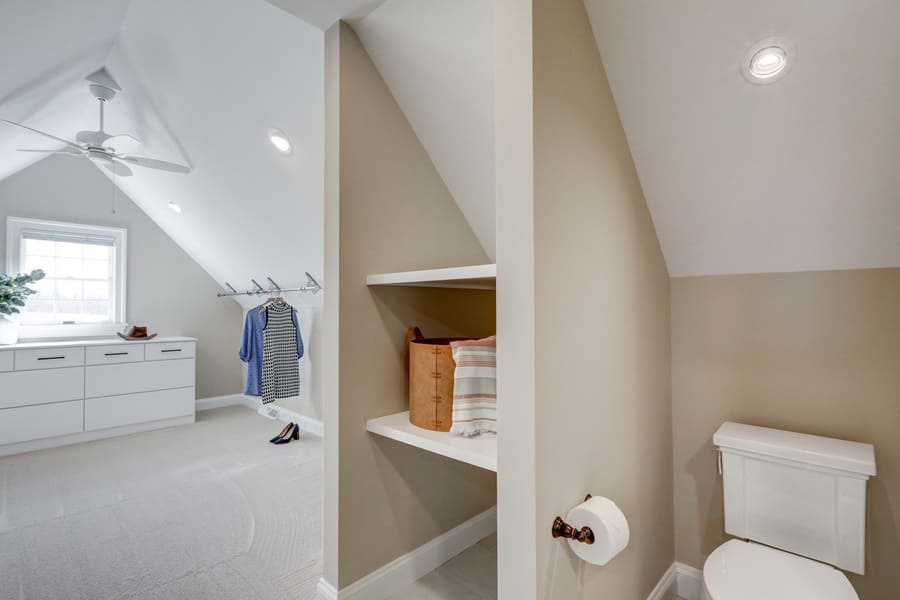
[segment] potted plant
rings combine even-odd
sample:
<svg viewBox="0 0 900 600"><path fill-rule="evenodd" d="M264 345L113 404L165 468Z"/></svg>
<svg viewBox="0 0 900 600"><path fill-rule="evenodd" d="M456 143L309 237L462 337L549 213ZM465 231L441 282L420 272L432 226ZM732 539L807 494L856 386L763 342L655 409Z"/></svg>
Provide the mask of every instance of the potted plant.
<svg viewBox="0 0 900 600"><path fill-rule="evenodd" d="M24 307L27 299L31 295L38 292L26 286L42 279L46 276L43 270L33 270L30 274L20 274L13 276L0 274L0 345L14 344L18 341L19 321L17 316L20 312L20 308Z"/></svg>

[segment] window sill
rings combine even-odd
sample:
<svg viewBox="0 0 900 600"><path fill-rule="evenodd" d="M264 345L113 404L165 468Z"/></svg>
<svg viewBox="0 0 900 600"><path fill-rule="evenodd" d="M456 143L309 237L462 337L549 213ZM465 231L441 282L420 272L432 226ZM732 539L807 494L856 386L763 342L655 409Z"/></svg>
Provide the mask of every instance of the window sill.
<svg viewBox="0 0 900 600"><path fill-rule="evenodd" d="M109 323L101 323L99 324L69 324L47 325L21 325L19 332L19 340L38 340L61 339L93 337L112 337L125 328L125 324Z"/></svg>

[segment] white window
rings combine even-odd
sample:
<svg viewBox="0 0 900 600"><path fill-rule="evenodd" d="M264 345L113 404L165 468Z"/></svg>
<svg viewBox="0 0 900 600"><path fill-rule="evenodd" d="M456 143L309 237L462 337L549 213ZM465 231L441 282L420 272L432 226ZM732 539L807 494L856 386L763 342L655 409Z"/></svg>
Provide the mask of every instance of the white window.
<svg viewBox="0 0 900 600"><path fill-rule="evenodd" d="M125 280L126 230L114 228L9 217L7 227L7 272L12 273L29 273L37 268L46 272L46 278L32 285L39 293L30 297L21 313L22 338L35 337L79 335L101 335L114 333L125 322Z"/></svg>

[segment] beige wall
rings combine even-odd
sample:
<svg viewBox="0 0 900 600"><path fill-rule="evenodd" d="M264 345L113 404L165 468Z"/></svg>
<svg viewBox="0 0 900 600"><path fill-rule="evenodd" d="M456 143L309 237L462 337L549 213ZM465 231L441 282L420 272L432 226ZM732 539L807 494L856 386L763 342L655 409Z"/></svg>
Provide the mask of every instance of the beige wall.
<svg viewBox="0 0 900 600"><path fill-rule="evenodd" d="M127 265L127 319L129 323L145 324L162 335L185 335L199 338L197 360L197 397L202 398L242 392L242 364L237 356L242 328L242 311L235 302L216 298L220 288L213 279L126 196L117 190L116 213L112 214L114 184L85 159L60 156L51 156L0 182L0 256L5 269L6 233L6 217L13 216L126 228L128 232Z"/></svg>
<svg viewBox="0 0 900 600"><path fill-rule="evenodd" d="M672 280L673 415L677 560L701 568L706 556L725 540L721 483L716 471L712 434L726 420L872 443L876 449L878 475L869 481L867 575L850 577L862 600L889 600L897 597L900 586L900 269L681 278Z"/></svg>
<svg viewBox="0 0 900 600"><path fill-rule="evenodd" d="M337 369L326 374L325 391L326 439L336 432L338 464L326 459L326 482L327 507L338 502L338 521L326 515L326 532L337 532L337 549L330 541L325 550L325 573L340 589L495 504L495 474L369 434L366 430L367 419L407 410L406 327L419 323L428 335L455 334L486 335L494 332L495 311L493 293L402 288L370 289L364 284L368 273L485 263L488 259L352 29L342 23L327 33L328 157L339 161L339 171L327 166L326 249L326 279L328 287L324 336L337 338L337 346L328 345L326 358L335 357ZM327 423L330 416L337 419L337 429Z"/></svg>
<svg viewBox="0 0 900 600"><path fill-rule="evenodd" d="M612 598L619 600L644 600L674 560L671 443L669 277L582 0L533 0L534 115L534 217L536 397L537 572L539 599ZM603 568L586 566L548 532L552 519L582 501L586 493L607 496L616 502L629 519L632 540L624 552Z"/></svg>

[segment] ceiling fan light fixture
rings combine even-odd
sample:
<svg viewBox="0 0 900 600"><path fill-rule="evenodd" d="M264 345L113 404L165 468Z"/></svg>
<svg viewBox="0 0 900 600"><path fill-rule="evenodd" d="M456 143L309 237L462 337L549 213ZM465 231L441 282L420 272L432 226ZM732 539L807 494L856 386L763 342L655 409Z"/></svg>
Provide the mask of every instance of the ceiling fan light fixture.
<svg viewBox="0 0 900 600"><path fill-rule="evenodd" d="M773 83L786 75L795 60L796 53L794 45L784 38L767 38L754 45L747 54L742 64L742 72L746 80L751 83L760 85Z"/></svg>
<svg viewBox="0 0 900 600"><path fill-rule="evenodd" d="M279 130L271 127L268 131L268 137L269 141L277 150L283 154L288 155L292 154L292 145L286 134Z"/></svg>
<svg viewBox="0 0 900 600"><path fill-rule="evenodd" d="M174 201L169 201L168 206L173 212L177 214L181 214L183 213L183 209L179 204Z"/></svg>

